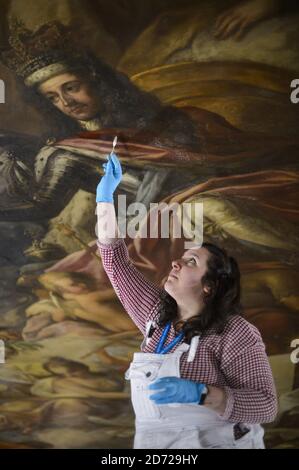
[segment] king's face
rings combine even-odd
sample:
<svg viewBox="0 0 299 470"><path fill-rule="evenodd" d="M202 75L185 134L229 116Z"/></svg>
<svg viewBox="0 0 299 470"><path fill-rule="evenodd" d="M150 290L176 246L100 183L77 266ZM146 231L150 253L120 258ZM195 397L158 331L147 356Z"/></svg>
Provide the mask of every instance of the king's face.
<svg viewBox="0 0 299 470"><path fill-rule="evenodd" d="M51 78L42 83L38 88L39 92L49 100L56 107L62 112L68 116L76 120L89 120L94 118L100 110L100 105L98 96L90 83L85 79L74 73L65 73Z"/></svg>

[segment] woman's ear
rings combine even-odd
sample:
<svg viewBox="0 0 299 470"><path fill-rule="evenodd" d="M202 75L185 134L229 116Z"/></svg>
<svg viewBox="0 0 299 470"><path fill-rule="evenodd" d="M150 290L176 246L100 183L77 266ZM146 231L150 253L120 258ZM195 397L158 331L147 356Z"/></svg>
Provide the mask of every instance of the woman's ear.
<svg viewBox="0 0 299 470"><path fill-rule="evenodd" d="M209 294L211 291L211 287L205 284L203 288L203 291L207 294Z"/></svg>

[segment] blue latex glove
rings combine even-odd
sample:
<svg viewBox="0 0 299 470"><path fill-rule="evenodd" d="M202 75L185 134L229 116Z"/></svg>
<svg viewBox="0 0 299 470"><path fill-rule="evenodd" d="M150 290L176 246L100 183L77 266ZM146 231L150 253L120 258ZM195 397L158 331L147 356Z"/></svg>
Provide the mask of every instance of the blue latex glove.
<svg viewBox="0 0 299 470"><path fill-rule="evenodd" d="M97 187L96 194L96 202L113 202L113 194L116 188L120 182L122 178L122 170L121 165L115 153L111 153L108 162L103 164L104 172L105 172L100 181Z"/></svg>
<svg viewBox="0 0 299 470"><path fill-rule="evenodd" d="M149 398L155 402L155 404L182 403L199 403L201 399L201 395L207 391L205 385L201 383L196 382L175 377L164 377L159 379L153 383L148 387L151 390L159 390L159 392L152 395L151 394Z"/></svg>

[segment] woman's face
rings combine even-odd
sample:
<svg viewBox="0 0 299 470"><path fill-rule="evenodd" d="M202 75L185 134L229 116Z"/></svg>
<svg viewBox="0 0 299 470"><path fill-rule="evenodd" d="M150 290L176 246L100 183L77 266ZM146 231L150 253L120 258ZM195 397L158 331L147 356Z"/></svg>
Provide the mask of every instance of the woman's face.
<svg viewBox="0 0 299 470"><path fill-rule="evenodd" d="M207 262L210 255L208 250L203 247L199 248L194 248L186 250L181 258L172 262L172 268L164 285L164 289L176 300L185 299L192 301L201 299L203 287L202 289L201 280L207 270Z"/></svg>
<svg viewBox="0 0 299 470"><path fill-rule="evenodd" d="M74 73L64 73L47 80L40 85L38 89L41 94L49 100L50 100L52 104L65 114L70 117L77 120L89 120L95 117L100 108L99 99L91 84L85 79Z"/></svg>

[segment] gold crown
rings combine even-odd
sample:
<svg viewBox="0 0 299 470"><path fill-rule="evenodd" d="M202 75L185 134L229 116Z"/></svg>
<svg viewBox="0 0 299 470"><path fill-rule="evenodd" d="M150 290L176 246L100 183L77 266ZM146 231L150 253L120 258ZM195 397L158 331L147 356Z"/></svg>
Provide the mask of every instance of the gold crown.
<svg viewBox="0 0 299 470"><path fill-rule="evenodd" d="M62 65L71 57L78 57L82 52L76 43L77 39L74 28L69 27L62 24L57 21L53 21L43 25L33 32L29 30L25 27L24 23L11 17L9 27L10 31L9 36L9 47L2 50L1 55L1 60L7 67L15 72L20 77L27 81L30 85L35 84L30 82L29 77L35 75L38 82L38 76L37 72L52 65L52 71L57 69L53 65L60 65L62 71Z"/></svg>

